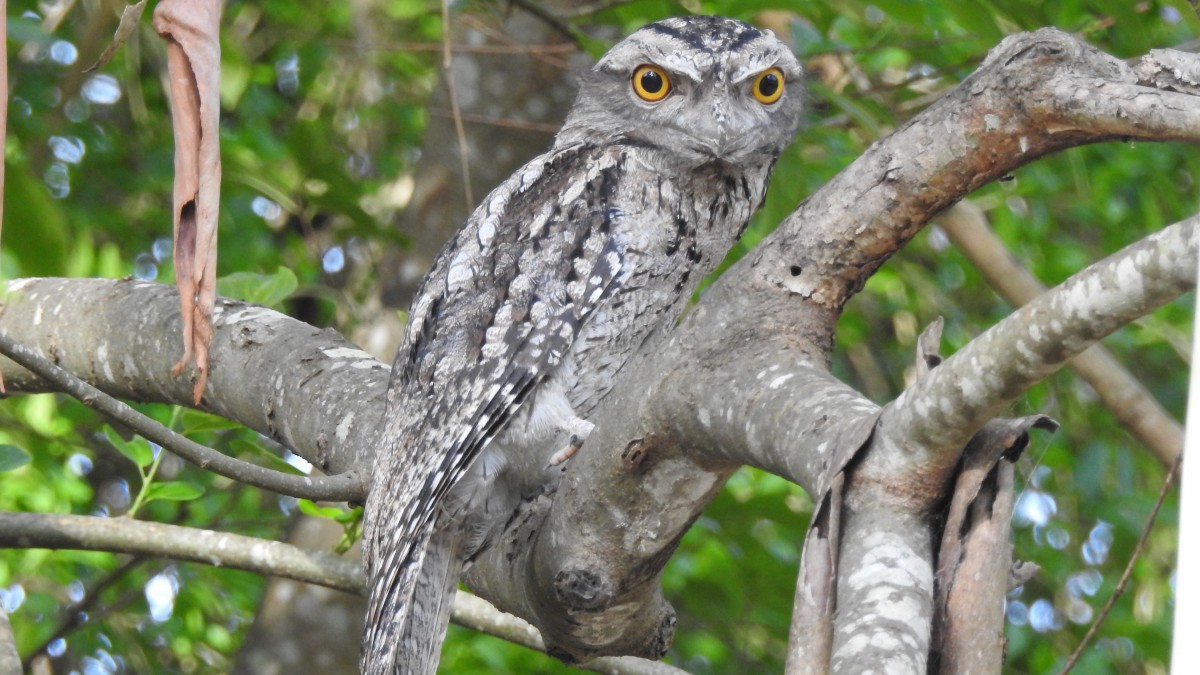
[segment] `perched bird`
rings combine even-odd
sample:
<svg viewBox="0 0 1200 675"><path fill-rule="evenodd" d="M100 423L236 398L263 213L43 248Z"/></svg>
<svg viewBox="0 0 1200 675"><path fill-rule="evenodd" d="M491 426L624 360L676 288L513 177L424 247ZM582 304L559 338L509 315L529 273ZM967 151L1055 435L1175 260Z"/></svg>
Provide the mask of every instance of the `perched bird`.
<svg viewBox="0 0 1200 675"><path fill-rule="evenodd" d="M364 556L371 587L361 666L368 675L433 673L436 669L455 587L466 563L489 543L516 506L547 483L548 464L560 464L581 447L593 425L587 420L632 355L670 330L704 275L723 259L763 200L772 167L795 133L801 112L801 67L792 52L770 32L724 17L693 16L650 23L611 48L581 80L578 97L548 153L537 156L493 191L440 253L414 301L405 335L394 362L383 428L384 446L376 458L366 511Z"/></svg>

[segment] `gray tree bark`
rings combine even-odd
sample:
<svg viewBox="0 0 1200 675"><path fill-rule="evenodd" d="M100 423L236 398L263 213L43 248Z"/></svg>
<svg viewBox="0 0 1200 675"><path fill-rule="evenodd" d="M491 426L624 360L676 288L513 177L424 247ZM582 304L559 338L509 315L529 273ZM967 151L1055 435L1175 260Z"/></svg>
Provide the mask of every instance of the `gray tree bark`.
<svg viewBox="0 0 1200 675"><path fill-rule="evenodd" d="M819 507L803 555L789 670L923 672L933 644L954 651L946 636L977 634L960 623L936 636L934 574L940 533L932 525L931 510L951 491L967 443L1011 400L1108 332L1193 287L1200 219L1192 218L1140 241L1025 307L927 374L883 410L827 372L835 324L846 302L886 260L936 215L970 191L1048 153L1086 143L1123 139L1200 141L1200 101L1054 29L1007 38L961 86L868 151L811 198L708 290L658 354L642 354L598 412L589 442L542 498L528 505L468 575L473 590L540 628L550 652L581 661L606 653L660 657L671 637L674 613L659 592L659 575L683 534L734 469L746 463L776 473L804 486ZM226 304L218 316L207 408L257 428L333 473L369 465L386 373L381 365L330 336L255 308ZM96 385L126 398L187 403L191 387L166 376L176 356L172 290L130 282L39 280L10 283L0 328ZM1011 487L1001 463L979 494L992 499L968 509L980 522ZM0 366L11 391L37 389L38 382L6 361ZM960 560L971 560L979 548L963 545Z"/></svg>

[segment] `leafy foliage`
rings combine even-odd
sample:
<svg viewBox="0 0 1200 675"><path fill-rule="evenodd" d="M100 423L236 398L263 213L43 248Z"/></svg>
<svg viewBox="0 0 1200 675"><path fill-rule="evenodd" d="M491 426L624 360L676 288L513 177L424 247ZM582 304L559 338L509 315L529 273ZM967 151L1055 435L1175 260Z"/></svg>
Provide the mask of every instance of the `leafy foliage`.
<svg viewBox="0 0 1200 675"><path fill-rule="evenodd" d="M343 3L232 0L225 5L222 88L223 196L219 261L226 291L350 333L379 312L371 270L413 235L389 226L417 160L438 73L439 4L425 0ZM5 275L133 276L169 281L172 144L162 85L163 49L146 21L115 59L97 73L83 74L116 26L116 16L95 4L79 3L55 22L28 0L8 4L12 102L6 148L7 220L0 270ZM966 76L1004 35L1053 24L1124 58L1197 39L1200 19L1184 0L1114 3L995 0L985 4L896 0L815 0L802 6L770 0L635 0L569 19L595 55L616 35L668 15L698 10L745 18L790 37L810 72L810 123L778 165L769 199L733 256L743 255L796 205L865 149ZM1123 431L1080 380L1064 372L1031 393L1016 412L1045 412L1067 423L1055 437L1037 437L1021 467L1024 484L1017 516L1017 556L1039 562L1045 572L1010 597L1009 664L1011 672L1045 672L1061 664L1111 590L1139 534L1165 471ZM12 617L22 655L51 641L58 671L95 662L125 672L226 671L258 604L263 581L247 573L88 552L0 551L0 600ZM122 515L131 509L138 485L150 485L138 517L278 538L294 504L194 469L111 434L80 404L41 394L0 405L1 510ZM682 543L663 584L681 614L672 661L695 672L778 671L782 665L798 550L812 505L804 492L770 475L740 471ZM1096 258L1193 212L1200 156L1177 146L1114 145L1078 149L1030 166L973 196L1011 251L1046 282L1055 283ZM881 403L898 394L921 326L945 315L949 348L958 347L1011 311L934 226L893 259L852 303L841 323L835 372ZM1089 674L1163 670L1168 652L1176 498L1171 496L1132 583L1081 666ZM1109 345L1177 416L1186 397L1179 352L1191 310L1181 301L1110 339ZM562 667L543 656L455 628L443 664L444 672L556 672ZM284 464L253 435L209 416L187 411L177 425L191 437L241 455ZM461 9L487 14L520 11L505 4L477 1ZM173 412L148 405L144 410L166 423ZM87 623L73 628L80 601L86 602Z"/></svg>

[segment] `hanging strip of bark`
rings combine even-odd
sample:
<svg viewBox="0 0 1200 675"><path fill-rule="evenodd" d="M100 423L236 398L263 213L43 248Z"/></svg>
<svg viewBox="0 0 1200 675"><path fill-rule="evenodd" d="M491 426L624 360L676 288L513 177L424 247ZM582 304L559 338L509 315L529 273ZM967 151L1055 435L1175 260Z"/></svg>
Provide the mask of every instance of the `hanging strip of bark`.
<svg viewBox="0 0 1200 675"><path fill-rule="evenodd" d="M197 370L192 399L198 404L203 394L209 368L208 359L212 336L212 313L215 296L217 221L221 172L218 134L220 57L219 26L221 3L217 0L164 0L155 8L153 26L167 43L169 82L169 91L175 140L175 174L173 195L174 261L183 319L183 355L171 372L178 377L193 359Z"/></svg>

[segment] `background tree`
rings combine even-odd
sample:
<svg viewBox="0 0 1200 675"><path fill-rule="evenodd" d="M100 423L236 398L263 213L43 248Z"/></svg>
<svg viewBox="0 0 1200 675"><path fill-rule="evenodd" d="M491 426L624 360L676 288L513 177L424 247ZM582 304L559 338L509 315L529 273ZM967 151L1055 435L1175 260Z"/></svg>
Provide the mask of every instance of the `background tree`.
<svg viewBox="0 0 1200 675"><path fill-rule="evenodd" d="M380 303L380 282L413 277L396 255L428 256L442 237L389 226L398 211L438 233L455 227L458 216L433 217L419 208L460 192L457 180L421 192L434 153L457 164L457 139L421 145L426 129L453 116L433 93L441 69L442 25L436 4L400 1L313 6L286 2L228 3L223 22L223 273L291 269L301 285L275 293L263 279L228 278L222 292L267 301L314 325L335 327L387 361L396 320ZM1083 3L993 3L987 11L948 4L811 3L800 17L770 3L690 3L634 2L555 7L531 18L525 5L468 4L453 23L472 27L457 49L551 70L551 92L570 87L565 64L602 51L610 39L650 20L691 10L737 15L790 36L810 70L811 123L778 166L769 200L734 257L744 255L809 195L865 150L969 75L1005 34L1054 24L1120 57L1136 57L1155 47L1188 47L1200 24L1187 3L1146 3L1098 11ZM83 74L117 23L110 6L12 4L9 9L12 110L7 150L7 240L0 268L7 278L45 275L169 278L168 244L171 140L161 85L162 47L146 29L99 73ZM1165 462L1125 432L1087 384L1064 372L1035 388L1016 405L1018 413L1043 412L1067 423L1054 437L1036 436L1017 469L1016 557L1036 561L1044 571L1009 597L1008 658L1014 672L1049 671L1076 645L1126 563L1164 478ZM23 657L50 654L57 668L227 670L258 603L263 579L247 572L100 553L9 550L0 555L0 587ZM770 473L744 469L734 474L672 557L663 586L680 615L671 661L694 672L781 668L801 542L813 505L805 491ZM103 422L71 399L34 396L13 399L0 409L6 442L27 449L33 462L2 477L0 507L7 511L123 514L135 507L138 518L278 538L297 503L212 475L163 454L146 500L135 459L146 453L101 433ZM1011 253L1047 283L1057 283L1087 263L1195 212L1196 154L1182 145L1121 143L1073 149L1025 167L972 195L972 203ZM920 328L944 315L948 350L956 349L1012 311L987 285L986 273L948 240L961 238L962 211L918 237L869 280L839 321L833 371L880 404L900 393ZM1173 494L1134 572L1132 583L1085 656L1088 672L1154 671L1166 665L1174 552ZM1185 395L1179 365L1190 308L1178 302L1110 338L1109 346L1177 417ZM457 630L443 659L446 671L554 669L550 658ZM262 436L191 411L138 406L189 436L269 463ZM455 63L455 88L464 107L505 92L512 78ZM463 132L512 127L512 111L465 116ZM508 38L494 28L520 20L541 25L543 38ZM469 147L472 169L505 159L489 140ZM146 335L168 353L177 347L168 330ZM545 136L507 158L515 163L545 147ZM993 262L1009 255L995 249L978 257ZM525 134L550 131L524 122Z"/></svg>

